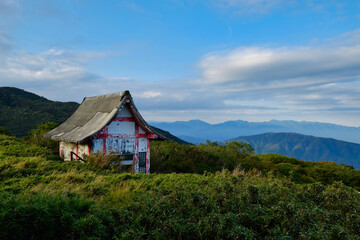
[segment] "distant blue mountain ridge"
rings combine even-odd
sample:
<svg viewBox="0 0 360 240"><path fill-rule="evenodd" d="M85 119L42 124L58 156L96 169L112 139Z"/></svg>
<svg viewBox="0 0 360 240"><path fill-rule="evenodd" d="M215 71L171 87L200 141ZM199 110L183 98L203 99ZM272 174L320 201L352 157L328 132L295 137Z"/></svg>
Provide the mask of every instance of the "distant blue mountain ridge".
<svg viewBox="0 0 360 240"><path fill-rule="evenodd" d="M274 153L296 158L301 160L316 161L314 162L323 161L331 161L340 164L349 165L358 170L360 169L360 144L352 143L331 138L314 137L296 133L266 133L262 134L235 138L228 141L236 141L240 140L249 143L255 150L257 154L270 153Z"/></svg>
<svg viewBox="0 0 360 240"><path fill-rule="evenodd" d="M151 122L152 125L166 130L178 137L186 141L197 144L206 142L206 140L215 141L219 141L221 145L226 141L235 141L239 140L247 142L254 147L257 154L269 153L273 153L285 155L289 157L294 157L301 160L316 161L332 161L338 163L352 166L356 169L360 169L360 127L350 127L327 123L311 122L283 121L273 120L265 122L230 121L217 124L211 124L198 120L185 121L179 121L170 123L164 122Z"/></svg>
<svg viewBox="0 0 360 240"><path fill-rule="evenodd" d="M165 130L186 141L194 143L201 143L207 140L214 141L223 141L242 136L247 136L271 132L275 133L284 132L290 132L326 138L333 138L339 140L357 143L360 143L360 127L351 127L327 123L302 121L284 120L286 121L273 120L265 122L250 122L241 120L224 122L216 124L212 124L199 120L192 120L190 121L162 122L151 122L150 124L154 126Z"/></svg>

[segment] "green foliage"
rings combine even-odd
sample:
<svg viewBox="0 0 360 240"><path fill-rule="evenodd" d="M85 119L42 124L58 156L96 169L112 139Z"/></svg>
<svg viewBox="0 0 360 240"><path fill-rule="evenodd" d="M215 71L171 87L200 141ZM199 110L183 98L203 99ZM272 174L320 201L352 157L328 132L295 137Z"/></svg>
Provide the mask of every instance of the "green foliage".
<svg viewBox="0 0 360 240"><path fill-rule="evenodd" d="M27 136L31 129L35 128L39 124L47 122L55 122L59 124L65 121L77 108L80 104L73 102L57 102L51 101L39 96L20 89L8 87L0 87L0 125L8 129L14 135L20 137Z"/></svg>
<svg viewBox="0 0 360 240"><path fill-rule="evenodd" d="M20 140L14 137L10 136L0 135L0 156L27 157L52 155L53 151L48 149L48 148L43 147L24 140Z"/></svg>
<svg viewBox="0 0 360 240"><path fill-rule="evenodd" d="M11 136L11 132L5 128L4 127L0 127L0 135L6 135Z"/></svg>
<svg viewBox="0 0 360 240"><path fill-rule="evenodd" d="M166 173L174 172L183 173L202 173L206 171L212 172L219 171L224 168L232 170L236 168L240 164L241 160L249 156L254 151L250 145L243 142L232 142L225 145L219 145L216 143L207 142L206 144L196 145L181 145L171 141L159 142L151 142L151 167L153 172Z"/></svg>
<svg viewBox="0 0 360 240"><path fill-rule="evenodd" d="M29 143L48 149L51 153L51 155L58 155L59 147L59 143L49 138L44 136L45 133L50 131L58 126L58 124L54 122L45 122L47 123L38 124L36 129L31 130L28 137L26 139Z"/></svg>
<svg viewBox="0 0 360 240"><path fill-rule="evenodd" d="M46 146L48 142L48 138L44 137L44 134L52 130L58 126L58 124L54 122L45 122L47 123L38 124L36 129L32 129L29 134L29 136L30 140L34 143L42 146Z"/></svg>
<svg viewBox="0 0 360 240"><path fill-rule="evenodd" d="M86 157L86 163L91 165L92 166L97 167L101 169L109 169L116 172L122 172L128 170L128 166L122 166L120 162L124 160L124 157L122 156L117 155L113 154L104 154L101 152L97 152L99 153L93 153Z"/></svg>
<svg viewBox="0 0 360 240"><path fill-rule="evenodd" d="M289 180L260 175L258 171L242 172L221 171L216 174L159 174L146 175L116 174L108 171L91 169L87 164L51 162L40 157L24 164L19 158L13 166L18 173L28 168L28 173L9 176L9 171L1 167L0 200L0 239L181 239L280 239L284 238L299 239L360 239L360 217L356 212L360 211L360 196L357 191L338 182L327 186L320 184L295 184Z"/></svg>
<svg viewBox="0 0 360 240"><path fill-rule="evenodd" d="M178 173L198 173L202 174L204 171L213 172L220 171L224 168L233 170L239 166L246 171L253 169L261 170L264 173L271 172L277 176L282 177L288 177L297 183L304 183L321 182L325 184L331 184L336 181L341 181L345 184L360 190L360 172L349 166L339 165L333 162L317 162L303 161L276 154L260 154L262 155L253 154L253 150L249 144L242 142L230 142L223 146L216 143L207 142L206 144L196 145L182 145L172 142L152 142L151 147L151 166L152 172L165 173L177 172Z"/></svg>
<svg viewBox="0 0 360 240"><path fill-rule="evenodd" d="M175 153L189 161L192 171L199 171L205 168L210 169L202 174L123 174L82 163L52 160L45 157L49 149L15 137L0 135L0 239L360 239L360 195L357 190L335 180L344 178L345 173L354 183L359 172L347 166L339 166L333 163L311 163L276 155L254 155L251 149L241 143L232 143L222 147L215 143L209 143L198 146L186 146L167 142L153 143L158 154L165 153L163 161L168 161L172 168L181 168L187 170ZM316 181L317 176L323 183L316 182L305 184L294 183L297 172L302 177L311 174L311 181ZM224 164L228 168L235 167L233 171L223 169ZM196 159L199 163L191 160L186 154ZM336 177L329 180L331 173ZM209 172L221 168L221 171Z"/></svg>
<svg viewBox="0 0 360 240"><path fill-rule="evenodd" d="M77 233L68 230L77 231L77 226L81 224L77 219L82 219L90 214L90 207L94 204L89 201L78 196L55 196L43 194L35 195L25 195L1 194L0 197L1 212L0 219L1 224L0 237L2 239L79 239L82 237Z"/></svg>
<svg viewBox="0 0 360 240"><path fill-rule="evenodd" d="M258 169L266 172L271 171L281 176L290 176L292 180L299 183L320 182L324 184L331 184L336 181L341 181L345 184L353 187L360 190L360 172L351 167L352 166L339 165L334 162L319 162L303 161L276 154L263 154L255 156L259 159L257 166Z"/></svg>
<svg viewBox="0 0 360 240"><path fill-rule="evenodd" d="M28 138L32 143L45 147L52 146L56 143L59 143L56 141L54 141L49 138L45 137L44 134L52 130L58 126L58 124L54 122L45 122L47 123L38 124L36 128L31 130L29 133Z"/></svg>

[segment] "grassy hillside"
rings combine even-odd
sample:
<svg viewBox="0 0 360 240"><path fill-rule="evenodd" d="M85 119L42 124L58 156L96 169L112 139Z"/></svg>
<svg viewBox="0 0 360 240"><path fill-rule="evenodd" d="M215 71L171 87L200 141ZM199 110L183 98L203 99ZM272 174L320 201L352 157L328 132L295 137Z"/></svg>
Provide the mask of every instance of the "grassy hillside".
<svg viewBox="0 0 360 240"><path fill-rule="evenodd" d="M350 165L357 169L360 169L360 144L352 143L329 138L323 138L293 133L267 133L251 136L239 137L229 141L235 141L240 140L245 141L252 145L258 154L269 153L275 153L297 158L297 159L313 161L332 161L341 164Z"/></svg>
<svg viewBox="0 0 360 240"><path fill-rule="evenodd" d="M75 102L57 102L51 101L37 95L20 89L9 87L0 87L0 126L4 127L9 130L14 136L27 136L30 130L35 128L38 124L48 122L55 122L59 124L65 121L77 108L79 104Z"/></svg>
<svg viewBox="0 0 360 240"><path fill-rule="evenodd" d="M360 212L360 194L353 188L346 186L340 182L299 184L292 181L291 176L285 177L272 173L263 173L251 167L251 161L245 162L247 157L254 156L245 144L239 151L242 158L236 160L244 163L245 168L232 171L224 170L212 173L208 171L202 174L160 174L142 175L120 174L110 169L104 170L96 168L88 164L63 162L53 155L55 151L51 144L38 141L40 145L34 145L35 131L27 141L0 134L0 239L145 239L272 239L360 239L360 216L356 213ZM154 149L160 154L153 153L154 165L158 156L164 161L178 162L173 155L172 146L188 151L188 158L202 156L211 160L202 162L202 166L207 165L215 170L218 166L212 162L218 155L214 154L220 149L225 164L235 153L233 147L237 145L219 148L214 143L207 146L187 146L164 142L158 142ZM290 158L274 157L273 161L286 161Z"/></svg>

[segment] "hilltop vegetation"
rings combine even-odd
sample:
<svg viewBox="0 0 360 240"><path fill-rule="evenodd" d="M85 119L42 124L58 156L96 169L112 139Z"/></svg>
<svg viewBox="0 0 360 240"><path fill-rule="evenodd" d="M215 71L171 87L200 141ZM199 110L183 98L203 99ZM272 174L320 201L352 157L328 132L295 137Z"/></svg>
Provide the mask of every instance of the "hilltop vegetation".
<svg viewBox="0 0 360 240"><path fill-rule="evenodd" d="M19 89L11 87L0 87L0 126L4 127L10 131L14 136L25 136L40 123L51 122L55 122L59 124L65 121L77 108L79 104L75 102L57 102L51 101L32 93Z"/></svg>
<svg viewBox="0 0 360 240"><path fill-rule="evenodd" d="M52 142L41 138L41 132L50 126L42 125L25 140L0 134L0 239L202 239L277 239L281 238L310 239L360 239L360 215L360 195L355 189L333 179L321 180L308 178L312 183L298 184L304 180L295 180L296 173L292 169L311 168L309 163L277 155L255 155L247 144L237 143L222 146L212 143L199 146L189 146L168 142L152 142L152 171L165 172L195 172L182 174L176 173L167 174L135 175L124 173L120 174L111 169L100 169L87 164L76 162L63 162L55 155L56 149ZM356 176L358 172L348 167L324 163L314 163L313 168L332 174L334 170L343 171L347 174ZM221 170L224 166L231 170ZM186 162L181 164L182 158ZM239 169L237 163L241 164Z"/></svg>
<svg viewBox="0 0 360 240"><path fill-rule="evenodd" d="M248 171L255 169L260 171L265 174L269 172L279 177L290 177L294 183L309 183L320 182L324 184L330 184L336 181L341 181L345 184L360 190L360 171L355 170L352 166L340 165L334 162L321 161L317 162L303 161L276 154L254 154L252 148L249 144L242 142L231 142L224 145L208 142L207 144L195 145L182 145L172 142L153 142L151 146L151 167L152 171L160 173L169 173L173 172L182 173L197 173L201 174L205 171L213 172L220 171L225 168L231 171L239 167L243 170Z"/></svg>

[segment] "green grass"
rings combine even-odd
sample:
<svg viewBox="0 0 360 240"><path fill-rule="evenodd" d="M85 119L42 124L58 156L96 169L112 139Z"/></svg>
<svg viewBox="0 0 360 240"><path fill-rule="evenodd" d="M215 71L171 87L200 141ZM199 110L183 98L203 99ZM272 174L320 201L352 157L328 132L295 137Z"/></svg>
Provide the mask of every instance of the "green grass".
<svg viewBox="0 0 360 240"><path fill-rule="evenodd" d="M120 174L110 170L102 170L87 164L50 159L46 157L46 152L51 150L33 145L22 140L2 135L0 139L0 239L360 239L360 195L358 191L339 182L329 184L315 183L299 184L291 180L291 176L281 176L272 171L266 172L254 169L236 168L231 171L225 169L214 173L208 171L202 174L186 173L179 174L175 173L143 175ZM8 140L12 144L2 144Z"/></svg>

